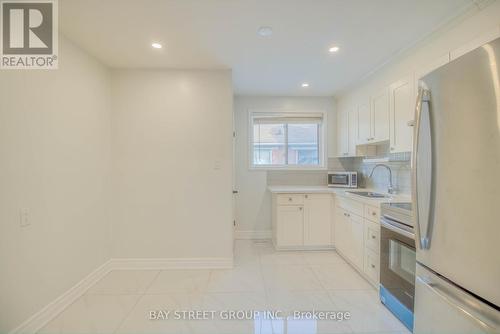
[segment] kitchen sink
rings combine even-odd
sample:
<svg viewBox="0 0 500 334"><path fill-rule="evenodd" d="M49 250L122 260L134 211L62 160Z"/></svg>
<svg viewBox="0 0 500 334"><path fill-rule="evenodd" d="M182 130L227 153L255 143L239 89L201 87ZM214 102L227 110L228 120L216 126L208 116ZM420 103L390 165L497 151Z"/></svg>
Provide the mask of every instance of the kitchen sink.
<svg viewBox="0 0 500 334"><path fill-rule="evenodd" d="M370 198L387 198L390 196L383 194L374 192L362 191L348 191L348 193Z"/></svg>

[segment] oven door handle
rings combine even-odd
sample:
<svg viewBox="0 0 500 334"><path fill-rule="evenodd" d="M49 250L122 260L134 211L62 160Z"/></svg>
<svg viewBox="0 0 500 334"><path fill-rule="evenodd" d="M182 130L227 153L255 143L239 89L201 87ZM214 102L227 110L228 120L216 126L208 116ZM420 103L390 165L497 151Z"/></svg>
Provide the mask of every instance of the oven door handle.
<svg viewBox="0 0 500 334"><path fill-rule="evenodd" d="M413 240L415 240L415 234L398 227L392 224L383 218L381 218L380 224L385 228L399 234L409 238Z"/></svg>

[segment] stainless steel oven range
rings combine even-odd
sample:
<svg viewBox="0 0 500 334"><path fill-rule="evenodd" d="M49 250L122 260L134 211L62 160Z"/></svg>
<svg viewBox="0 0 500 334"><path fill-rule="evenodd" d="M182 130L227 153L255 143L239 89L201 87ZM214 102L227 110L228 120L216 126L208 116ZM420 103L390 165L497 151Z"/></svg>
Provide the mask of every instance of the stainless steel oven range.
<svg viewBox="0 0 500 334"><path fill-rule="evenodd" d="M415 239L412 216L412 207L411 203L383 203L381 209L381 229L380 274L380 297L381 301L409 330L413 330L413 318L415 287L416 255L415 246Z"/></svg>

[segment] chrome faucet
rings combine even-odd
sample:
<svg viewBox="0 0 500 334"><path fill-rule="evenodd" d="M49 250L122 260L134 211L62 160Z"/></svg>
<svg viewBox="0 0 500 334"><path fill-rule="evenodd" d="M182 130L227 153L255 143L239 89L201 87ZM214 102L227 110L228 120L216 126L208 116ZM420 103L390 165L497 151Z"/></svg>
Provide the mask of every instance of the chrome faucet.
<svg viewBox="0 0 500 334"><path fill-rule="evenodd" d="M377 164L372 170L369 177L371 178L372 177L374 172L377 167L384 167L388 170L389 174L389 180L388 193L390 194L394 194L394 190L392 180L392 171L390 167L384 164Z"/></svg>

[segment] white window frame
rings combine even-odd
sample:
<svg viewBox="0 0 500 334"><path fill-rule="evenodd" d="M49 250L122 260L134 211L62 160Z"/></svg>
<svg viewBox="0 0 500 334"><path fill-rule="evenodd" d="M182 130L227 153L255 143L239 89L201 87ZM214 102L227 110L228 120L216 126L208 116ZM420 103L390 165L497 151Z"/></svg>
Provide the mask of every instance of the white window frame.
<svg viewBox="0 0 500 334"><path fill-rule="evenodd" d="M285 111L273 110L248 110L248 117L248 165L250 170L327 170L327 126L328 122L327 117L327 112L314 110L309 111L283 110ZM319 116L323 119L319 127L318 143L319 149L318 155L319 159L319 165L255 165L253 160L254 156L253 144L254 142L254 118L258 118L263 116L276 117L315 117ZM286 133L285 137L285 141L288 141L288 136Z"/></svg>

